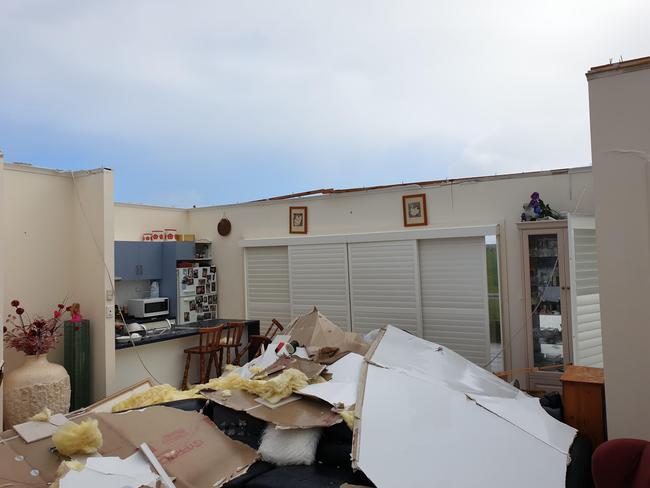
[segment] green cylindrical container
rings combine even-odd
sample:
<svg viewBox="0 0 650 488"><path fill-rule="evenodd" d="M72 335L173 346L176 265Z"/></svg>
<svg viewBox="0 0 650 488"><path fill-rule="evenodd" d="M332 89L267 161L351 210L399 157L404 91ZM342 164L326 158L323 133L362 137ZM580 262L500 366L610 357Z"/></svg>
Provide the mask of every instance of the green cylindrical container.
<svg viewBox="0 0 650 488"><path fill-rule="evenodd" d="M86 406L90 405L90 385L91 369L90 356L90 320L83 320L79 322L64 321L64 366L70 376L71 390L71 395L70 410L73 411Z"/></svg>

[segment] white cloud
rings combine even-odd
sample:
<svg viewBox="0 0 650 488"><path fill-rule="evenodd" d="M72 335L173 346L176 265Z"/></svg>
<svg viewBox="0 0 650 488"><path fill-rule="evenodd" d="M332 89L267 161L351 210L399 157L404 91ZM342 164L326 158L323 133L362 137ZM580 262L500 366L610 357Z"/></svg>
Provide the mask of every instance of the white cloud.
<svg viewBox="0 0 650 488"><path fill-rule="evenodd" d="M178 160L163 157L169 151L188 154L192 167L232 167L227 156L249 151L264 154L282 170L298 169L329 181L333 170L361 176L371 168L377 180L397 174L394 165L400 151L412 158L404 177L420 179L588 164L590 160L585 70L619 55L629 58L645 55L647 31L644 21L650 13L650 3L637 1L466 1L451 2L370 0L313 2L289 1L100 1L46 2L26 0L4 0L0 6L0 55L2 59L0 121L31 127L53 127L71 139L102 138L126 147L141 146L152 154L139 164L178 164Z"/></svg>

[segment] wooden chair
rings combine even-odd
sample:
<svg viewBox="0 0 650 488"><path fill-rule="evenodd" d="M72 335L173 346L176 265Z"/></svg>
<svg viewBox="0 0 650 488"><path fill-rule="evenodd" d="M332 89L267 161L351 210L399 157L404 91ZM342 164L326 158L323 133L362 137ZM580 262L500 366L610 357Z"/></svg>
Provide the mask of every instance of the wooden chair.
<svg viewBox="0 0 650 488"><path fill-rule="evenodd" d="M223 331L219 342L218 357L219 367L218 365L219 372L224 363L224 350L226 354L226 360L225 364L235 364L235 360L239 355L239 351L241 347L241 341L245 326L245 323L241 322L228 322L223 325Z"/></svg>
<svg viewBox="0 0 650 488"><path fill-rule="evenodd" d="M237 365L241 364L241 360L246 353L250 350L255 351L255 357L259 356L261 352L261 345L267 346L271 343L274 337L280 332L284 330L284 328L280 322L275 319L272 319L271 324L264 335L253 335L249 337L249 342L240 352L235 361Z"/></svg>
<svg viewBox="0 0 650 488"><path fill-rule="evenodd" d="M188 378L192 355L199 355L199 382L204 384L207 380L211 363L216 357L216 355L220 349L220 343L223 329L223 325L215 327L203 328L199 329L199 345L185 349L186 359L183 377L181 385L181 390L186 390L188 386ZM208 363L206 369L205 360L206 354L208 357Z"/></svg>

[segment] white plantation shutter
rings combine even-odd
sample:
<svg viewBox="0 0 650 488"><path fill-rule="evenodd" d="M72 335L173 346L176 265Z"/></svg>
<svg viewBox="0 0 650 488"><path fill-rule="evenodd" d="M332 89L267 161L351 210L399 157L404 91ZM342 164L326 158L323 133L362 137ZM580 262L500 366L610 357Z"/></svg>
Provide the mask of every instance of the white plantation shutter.
<svg viewBox="0 0 650 488"><path fill-rule="evenodd" d="M401 241L358 243L348 243L349 272L352 330L364 334L370 330L390 324L414 334L418 334L421 313L420 309L416 241Z"/></svg>
<svg viewBox="0 0 650 488"><path fill-rule="evenodd" d="M574 357L574 364L584 366L603 367L598 270L596 244L595 223L592 217L573 216L569 215L569 224L570 281L572 302L572 322Z"/></svg>
<svg viewBox="0 0 650 488"><path fill-rule="evenodd" d="M261 326L261 333L265 332L274 317L284 325L288 324L290 320L289 293L289 277L288 254L286 245L277 247L267 247L247 248L245 252L246 280L246 298L247 318L260 320Z"/></svg>
<svg viewBox="0 0 650 488"><path fill-rule="evenodd" d="M487 275L485 241L484 237L470 237L472 238L432 239L419 241L419 255L423 319L423 338L450 348L481 367L489 361L490 348L489 333L489 318L487 294Z"/></svg>
<svg viewBox="0 0 650 488"><path fill-rule="evenodd" d="M315 306L333 322L345 330L349 330L349 306L347 260L347 244L324 244L289 246L289 266L291 315L294 319L298 315L310 312Z"/></svg>

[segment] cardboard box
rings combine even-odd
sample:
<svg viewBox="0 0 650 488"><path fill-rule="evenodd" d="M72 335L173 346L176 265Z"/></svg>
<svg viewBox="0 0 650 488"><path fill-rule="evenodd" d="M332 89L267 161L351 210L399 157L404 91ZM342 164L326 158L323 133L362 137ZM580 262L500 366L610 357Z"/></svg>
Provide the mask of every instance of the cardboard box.
<svg viewBox="0 0 650 488"><path fill-rule="evenodd" d="M174 485L178 488L189 488L218 487L245 472L258 458L257 452L246 445L228 438L208 417L196 412L189 412L161 406L154 406L145 409L116 414L104 413L85 413L71 419L77 422L92 417L97 419L104 441L99 453L104 456L117 456L124 459L133 454L143 442L148 444L169 476L177 478ZM16 486L46 487L56 479L56 471L62 459L50 450L53 446L51 437L27 444L12 430L2 432L3 443L0 447L0 483L6 481L17 482Z"/></svg>

